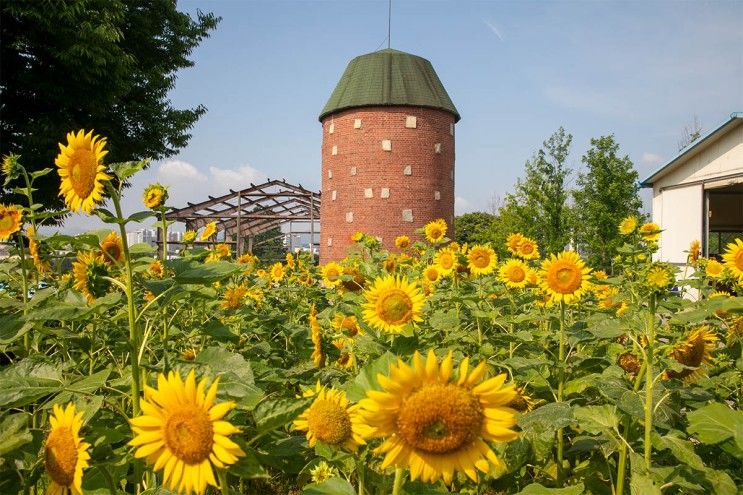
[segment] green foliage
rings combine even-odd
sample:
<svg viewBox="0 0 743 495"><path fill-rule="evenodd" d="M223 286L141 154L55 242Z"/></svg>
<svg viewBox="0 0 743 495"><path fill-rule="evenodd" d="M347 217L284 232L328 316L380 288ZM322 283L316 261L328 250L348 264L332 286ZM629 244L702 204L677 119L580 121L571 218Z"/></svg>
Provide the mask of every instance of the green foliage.
<svg viewBox="0 0 743 495"><path fill-rule="evenodd" d="M611 266L611 256L624 242L618 230L618 226L621 220L630 215L637 215L640 207L638 176L628 156L619 157L619 145L612 135L591 139L591 147L581 159L587 168L587 172L579 174L577 182L578 188L573 192L576 219L575 230L580 251L584 253L590 265L596 268L607 269Z"/></svg>
<svg viewBox="0 0 743 495"><path fill-rule="evenodd" d="M73 0L67 2L7 1L0 5L0 56L3 68L0 74L2 121L0 125L0 156L10 152L20 154L22 163L30 171L43 169L53 164L60 142L68 132L86 128L108 138L109 162L149 158L158 159L173 155L190 140L189 130L205 111L203 106L187 109L174 109L167 94L174 87L177 70L194 65L188 56L219 22L213 14L198 13L196 19L178 11L173 0ZM60 206L57 174L51 174L36 182L37 196L47 208ZM10 184L7 194L17 185L17 181Z"/></svg>
<svg viewBox="0 0 743 495"><path fill-rule="evenodd" d="M507 195L499 212L499 232L494 237L499 241L512 232L519 232L536 240L542 250L546 252L558 252L563 250L570 240L570 211L567 204L568 192L566 181L571 171L565 166L572 142L572 135L560 127L525 164L525 177L517 181L515 193Z"/></svg>
<svg viewBox="0 0 743 495"><path fill-rule="evenodd" d="M474 244L483 244L492 240L492 230L497 219L494 215L483 212L471 212L455 217L454 222L455 241L461 244L465 243Z"/></svg>

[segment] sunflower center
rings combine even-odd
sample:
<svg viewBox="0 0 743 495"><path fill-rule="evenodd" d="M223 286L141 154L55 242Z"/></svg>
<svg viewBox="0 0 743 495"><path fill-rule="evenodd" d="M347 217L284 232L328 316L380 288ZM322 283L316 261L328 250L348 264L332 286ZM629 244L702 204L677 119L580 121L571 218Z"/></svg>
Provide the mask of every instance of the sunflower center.
<svg viewBox="0 0 743 495"><path fill-rule="evenodd" d="M403 324L408 322L412 318L413 302L407 293L400 289L390 289L379 297L376 306L377 314L381 320L389 324Z"/></svg>
<svg viewBox="0 0 743 495"><path fill-rule="evenodd" d="M398 434L412 447L433 454L444 454L456 451L468 445L480 435L484 419L483 409L478 399L467 389L451 384L437 384L424 386L409 396L403 403L397 418Z"/></svg>
<svg viewBox="0 0 743 495"><path fill-rule="evenodd" d="M82 149L76 149L70 160L71 167L69 176L72 187L79 198L87 198L92 192L94 188L96 175L98 166L95 154L92 150Z"/></svg>
<svg viewBox="0 0 743 495"><path fill-rule="evenodd" d="M333 281L337 280L340 275L340 273L335 269L331 269L326 272L326 276L328 280Z"/></svg>
<svg viewBox="0 0 743 495"><path fill-rule="evenodd" d="M46 469L53 481L62 486L70 486L74 480L75 471L78 459L78 452L75 443L75 439L71 430L66 427L57 427L52 430L47 440L45 448L45 458L44 460Z"/></svg>
<svg viewBox="0 0 743 495"><path fill-rule="evenodd" d="M517 266L511 268L509 275L509 279L513 282L517 283L521 282L526 278L526 274L522 268Z"/></svg>
<svg viewBox="0 0 743 495"><path fill-rule="evenodd" d="M208 414L203 408L193 404L179 406L166 420L164 428L164 438L167 448L179 459L188 464L198 464L207 459L212 450L214 439L213 426Z"/></svg>
<svg viewBox="0 0 743 495"><path fill-rule="evenodd" d="M471 260L473 265L478 268L484 268L488 266L490 262L490 258L488 254L481 252L473 253L473 255Z"/></svg>
<svg viewBox="0 0 743 495"><path fill-rule="evenodd" d="M344 407L337 403L327 399L319 399L314 401L307 414L308 428L320 441L330 444L336 445L345 442L350 436L352 431L350 418Z"/></svg>
<svg viewBox="0 0 743 495"><path fill-rule="evenodd" d="M550 278L553 286L553 290L565 294L573 293L580 287L582 278L580 271L574 266L570 265L560 264L554 270Z"/></svg>
<svg viewBox="0 0 743 495"><path fill-rule="evenodd" d="M0 231L8 231L12 229L15 225L15 221L12 215L0 213Z"/></svg>
<svg viewBox="0 0 743 495"><path fill-rule="evenodd" d="M443 233L442 232L439 228L434 227L429 230L429 236L433 239L437 239L441 237L442 237Z"/></svg>
<svg viewBox="0 0 743 495"><path fill-rule="evenodd" d="M524 254L532 254L534 250L534 246L532 244L528 243L522 243L520 247L521 252Z"/></svg>

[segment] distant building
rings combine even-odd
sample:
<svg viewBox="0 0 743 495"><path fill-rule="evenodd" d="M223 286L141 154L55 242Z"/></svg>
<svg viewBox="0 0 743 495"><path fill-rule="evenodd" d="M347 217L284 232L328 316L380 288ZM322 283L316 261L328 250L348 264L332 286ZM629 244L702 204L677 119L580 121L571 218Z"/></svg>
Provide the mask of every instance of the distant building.
<svg viewBox="0 0 743 495"><path fill-rule="evenodd" d="M700 240L704 256L716 256L725 251L726 244L738 237L743 238L743 113L733 113L727 121L681 150L679 154L642 182L641 186L653 189L652 212L653 221L659 224L663 230L660 243L659 259L678 264L686 263L689 244L692 240Z"/></svg>
<svg viewBox="0 0 743 495"><path fill-rule="evenodd" d="M353 233L357 231L380 237L385 248L394 250L395 236L404 235L412 236L415 230L431 220L442 218L453 228L454 204L454 127L460 116L430 62L418 56L391 49L386 49L356 57L350 62L319 117L323 127L322 168L321 236L320 259L322 263L345 256Z"/></svg>
<svg viewBox="0 0 743 495"><path fill-rule="evenodd" d="M137 244L144 243L148 244L152 246L156 246L157 236L156 230L152 229L142 229L132 232L127 232L127 241L128 245L132 245Z"/></svg>

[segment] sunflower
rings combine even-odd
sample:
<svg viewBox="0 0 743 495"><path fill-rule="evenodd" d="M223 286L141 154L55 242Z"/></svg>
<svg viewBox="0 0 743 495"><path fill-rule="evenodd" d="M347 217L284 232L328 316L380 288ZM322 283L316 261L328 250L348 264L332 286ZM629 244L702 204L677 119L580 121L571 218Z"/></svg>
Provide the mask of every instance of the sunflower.
<svg viewBox="0 0 743 495"><path fill-rule="evenodd" d="M237 260L236 260L238 264L249 264L253 263L254 264L258 263L258 257L251 253L245 253L237 258Z"/></svg>
<svg viewBox="0 0 743 495"><path fill-rule="evenodd" d="M486 370L485 360L470 371L469 359L465 358L460 364L458 378L452 379L452 355L450 351L439 365L434 352L430 350L426 359L416 352L410 366L399 358L396 365L391 365L389 376L377 375L382 391L371 390L360 402L361 413L368 425L373 428L372 437L381 437L385 441L373 452L386 455L380 467L410 468L411 480L420 479L425 482L433 483L442 478L447 485L451 485L456 471L462 472L473 481L478 481L478 471L487 473L491 466L504 467L486 441L507 442L517 438L518 433L510 429L516 424L515 411L507 406L517 395L513 385L503 386L507 376L503 374L483 381Z"/></svg>
<svg viewBox="0 0 743 495"><path fill-rule="evenodd" d="M124 251L122 239L113 231L100 243L101 253L106 262L110 264L119 263L124 260Z"/></svg>
<svg viewBox="0 0 743 495"><path fill-rule="evenodd" d="M529 268L523 261L516 259L510 259L499 269L499 277L501 281L511 288L523 288L529 283L528 280Z"/></svg>
<svg viewBox="0 0 743 495"><path fill-rule="evenodd" d="M402 235L395 238L395 246L399 249L403 250L406 249L410 246L410 238L406 235Z"/></svg>
<svg viewBox="0 0 743 495"><path fill-rule="evenodd" d="M386 272L390 273L394 272L397 266L397 258L393 255L389 255L383 262L382 266Z"/></svg>
<svg viewBox="0 0 743 495"><path fill-rule="evenodd" d="M646 278L647 282L650 286L652 288L656 290L662 290L666 288L671 284L672 280L671 275L666 267L662 266L653 266L649 271Z"/></svg>
<svg viewBox="0 0 743 495"><path fill-rule="evenodd" d="M542 288L551 298L551 302L558 302L563 301L568 304L579 299L589 287L588 277L591 270L585 264L578 254L573 251L564 251L558 255L553 255L542 263L540 275Z"/></svg>
<svg viewBox="0 0 743 495"><path fill-rule="evenodd" d="M310 310L308 318L310 334L311 339L313 343L313 352L311 356L314 363L317 367L322 367L325 361L325 357L322 346L322 330L317 317L316 305L312 304Z"/></svg>
<svg viewBox="0 0 743 495"><path fill-rule="evenodd" d="M734 242L729 243L726 247L726 251L723 255L723 258L725 265L734 277L743 279L743 241L737 237Z"/></svg>
<svg viewBox="0 0 743 495"><path fill-rule="evenodd" d="M364 233L359 231L358 231L353 234L352 233L351 240L354 242L361 242L364 238Z"/></svg>
<svg viewBox="0 0 743 495"><path fill-rule="evenodd" d="M230 257L232 253L229 245L225 243L217 243L211 251L205 260L205 262L217 261L226 257Z"/></svg>
<svg viewBox="0 0 743 495"><path fill-rule="evenodd" d="M527 237L523 237L518 245L516 254L522 258L527 260L536 259L540 257L537 243L533 240Z"/></svg>
<svg viewBox="0 0 743 495"><path fill-rule="evenodd" d="M103 149L106 144L106 138L101 138L92 134L92 130L86 134L84 130L80 130L77 134L71 132L67 134L67 145L59 144L60 152L55 160L61 181L59 196L63 196L66 204L70 210L77 211L81 210L89 214L97 204L101 202L103 197L104 182L113 178L105 173L106 167L102 164L102 159L108 152Z"/></svg>
<svg viewBox="0 0 743 495"><path fill-rule="evenodd" d="M436 254L435 259L435 263L443 277L449 274L454 270L456 266L457 260L455 252L449 249L440 249Z"/></svg>
<svg viewBox="0 0 743 495"><path fill-rule="evenodd" d="M349 337L355 337L358 335L363 335L363 332L358 323L356 316L352 315L347 316L340 314L335 314L333 322L333 327L338 330L346 332Z"/></svg>
<svg viewBox="0 0 743 495"><path fill-rule="evenodd" d="M637 227L638 222L637 218L633 215L629 215L622 220L619 224L618 230L620 234L625 235L629 235L633 233Z"/></svg>
<svg viewBox="0 0 743 495"><path fill-rule="evenodd" d="M343 273L343 267L335 262L330 262L323 266L321 270L323 281L326 286L333 287L338 286L342 282L341 277Z"/></svg>
<svg viewBox="0 0 743 495"><path fill-rule="evenodd" d="M270 271L270 275L271 279L275 282L279 282L284 278L285 272L283 264L280 262L276 262L271 266Z"/></svg>
<svg viewBox="0 0 743 495"><path fill-rule="evenodd" d="M365 425L356 405L350 405L344 392L333 388L327 389L318 382L314 390L309 390L304 393L304 397L314 397L313 403L293 422L294 429L307 432L306 437L310 447L314 447L318 440L324 443L340 447L352 452L365 443L364 437L372 432L369 427Z"/></svg>
<svg viewBox="0 0 743 495"><path fill-rule="evenodd" d="M441 242L444 238L446 234L447 230L447 225L444 219L438 219L427 223L424 227L424 233L427 240L431 243L435 244Z"/></svg>
<svg viewBox="0 0 743 495"><path fill-rule="evenodd" d="M665 378L680 379L687 383L693 383L703 372L701 366L710 361L710 354L714 350L717 337L712 331L708 325L703 325L695 329L671 350L670 356L679 363L687 367L687 368L677 372L672 370L665 370Z"/></svg>
<svg viewBox="0 0 743 495"><path fill-rule="evenodd" d="M163 264L158 260L153 261L148 268L148 272L152 277L160 279L163 278L165 271Z"/></svg>
<svg viewBox="0 0 743 495"><path fill-rule="evenodd" d="M306 287L311 287L314 283L314 278L311 272L304 270L299 274L297 278L300 284Z"/></svg>
<svg viewBox="0 0 743 495"><path fill-rule="evenodd" d="M0 242L9 239L11 235L19 231L22 223L22 213L18 206L14 205L7 206L3 204L0 204Z"/></svg>
<svg viewBox="0 0 743 495"><path fill-rule="evenodd" d="M709 259L706 264L705 268L705 272L707 276L713 278L717 278L721 276L724 269L724 265L718 261L714 259Z"/></svg>
<svg viewBox="0 0 743 495"><path fill-rule="evenodd" d="M206 225L204 230L201 234L200 239L202 241L206 241L210 238L216 234L217 230L216 221L212 221Z"/></svg>
<svg viewBox="0 0 743 495"><path fill-rule="evenodd" d="M244 285L239 285L237 286L229 287L224 293L221 305L222 309L233 309L237 308L241 306L248 292L248 288Z"/></svg>
<svg viewBox="0 0 743 495"><path fill-rule="evenodd" d="M480 245L474 245L469 251L467 255L468 263L468 268L473 275L486 275L492 273L495 269L497 262L497 258L494 251L490 246Z"/></svg>
<svg viewBox="0 0 743 495"><path fill-rule="evenodd" d="M641 363L639 359L636 355L631 352L627 351L620 355L617 360L617 364L626 372L630 374L636 375L639 371L641 367Z"/></svg>
<svg viewBox="0 0 743 495"><path fill-rule="evenodd" d="M332 466L328 465L326 461L320 461L315 467L310 469L311 479L313 483L320 483L338 475L335 470Z"/></svg>
<svg viewBox="0 0 743 495"><path fill-rule="evenodd" d="M342 274L351 277L347 280L341 280L341 285L344 290L351 292L356 292L360 291L364 288L365 284L365 278L356 266L351 266L343 268Z"/></svg>
<svg viewBox="0 0 743 495"><path fill-rule="evenodd" d="M238 445L228 438L232 434L239 433L239 429L223 419L226 414L236 406L234 402L215 403L219 378L213 381L207 392L207 381L203 378L197 385L194 370L190 370L184 383L179 373L171 371L167 376L159 373L157 389L145 386L145 398L141 403L143 414L129 421L135 436L128 444L136 448L134 458L146 458L147 462L154 465L153 471L163 471L162 483L173 492L204 494L208 485L217 486L212 466L221 469L235 463L244 453Z"/></svg>
<svg viewBox="0 0 743 495"><path fill-rule="evenodd" d="M26 233L29 243L29 251L33 260L34 265L39 274L43 274L51 272L51 266L49 262L44 259L43 255L46 250L44 249L42 244L37 240L35 231L33 226L27 226Z"/></svg>
<svg viewBox="0 0 743 495"><path fill-rule="evenodd" d="M508 250L511 254L518 255L519 249L520 244L524 238L523 234L517 233L512 233L507 237L506 242L506 246Z"/></svg>
<svg viewBox="0 0 743 495"><path fill-rule="evenodd" d="M728 343L743 339L743 315L742 317L738 317L726 322L728 330L727 339Z"/></svg>
<svg viewBox="0 0 743 495"><path fill-rule="evenodd" d="M659 225L653 222L649 222L642 225L639 229L640 234L643 240L647 242L655 242L660 239L661 229Z"/></svg>
<svg viewBox="0 0 743 495"><path fill-rule="evenodd" d="M74 404L69 403L65 409L56 404L53 407L53 412L49 419L51 430L44 443L44 464L51 481L46 493L48 495L67 495L68 491L75 495L81 495L83 470L89 466L88 461L90 457L87 450L90 445L82 440L79 434L82 424L83 412L76 413Z"/></svg>
<svg viewBox="0 0 743 495"><path fill-rule="evenodd" d="M528 412L534 409L537 403L532 397L527 394L524 387L515 387L514 392L515 390L516 396L505 406L515 410L522 413Z"/></svg>
<svg viewBox="0 0 743 495"><path fill-rule="evenodd" d="M164 205L168 198L167 188L159 183L155 183L147 186L143 193L143 202L146 207L152 209L158 208Z"/></svg>
<svg viewBox="0 0 743 495"><path fill-rule="evenodd" d="M296 263L293 255L289 252L287 252L285 256L285 260L287 268L290 269L294 269L296 265Z"/></svg>
<svg viewBox="0 0 743 495"><path fill-rule="evenodd" d="M106 294L110 286L110 282L104 278L109 275L106 261L102 255L91 251L92 252L78 252L76 261L72 263L73 274L75 282L72 286L82 292L86 297L89 303L92 303L97 297L101 297Z"/></svg>
<svg viewBox="0 0 743 495"><path fill-rule="evenodd" d="M2 167L2 172L5 177L5 186L7 186L11 180L15 179L20 175L21 171L21 167L18 162L20 155L11 153L4 156L3 155L1 169Z"/></svg>
<svg viewBox="0 0 743 495"><path fill-rule="evenodd" d="M364 292L366 301L362 306L364 319L369 325L389 333L400 333L409 323L423 321L421 317L424 297L416 283L411 283L405 278L387 275L376 279L373 286Z"/></svg>
<svg viewBox="0 0 743 495"><path fill-rule="evenodd" d="M690 265L696 265L697 262L701 253L701 245L699 240L693 240L690 244L688 258Z"/></svg>
<svg viewBox="0 0 743 495"><path fill-rule="evenodd" d="M426 282L433 283L437 282L441 278L441 274L439 270L436 265L428 265L423 271L423 277Z"/></svg>

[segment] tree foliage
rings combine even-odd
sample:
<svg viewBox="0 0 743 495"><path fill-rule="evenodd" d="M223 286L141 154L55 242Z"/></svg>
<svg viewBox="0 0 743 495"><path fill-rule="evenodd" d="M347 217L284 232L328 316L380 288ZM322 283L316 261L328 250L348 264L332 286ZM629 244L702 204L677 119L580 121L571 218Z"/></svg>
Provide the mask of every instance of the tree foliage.
<svg viewBox="0 0 743 495"><path fill-rule="evenodd" d="M186 145L191 136L188 131L205 111L202 105L187 109L175 109L168 98L168 92L174 87L176 71L194 65L188 58L192 51L216 26L220 19L209 13L198 12L195 19L176 10L176 2L169 0L73 0L62 2L10 1L0 5L0 112L0 154L18 153L29 171L52 166L59 143L70 130L89 129L109 138L109 162L171 156ZM46 207L62 205L57 198L57 180L51 174L38 184Z"/></svg>
<svg viewBox="0 0 743 495"><path fill-rule="evenodd" d="M595 267L608 268L611 263L611 254L623 243L618 230L618 223L628 215L637 215L642 203L639 194L638 175L629 156L619 157L619 145L612 135L596 138L591 140L591 147L582 158L582 162L587 166L587 172L579 174L577 182L578 187L573 193L575 204L577 240L589 263Z"/></svg>
<svg viewBox="0 0 743 495"><path fill-rule="evenodd" d="M492 234L493 224L498 219L494 215L484 212L471 212L455 217L454 224L455 240L461 244L465 243L476 244L488 242L492 240Z"/></svg>
<svg viewBox="0 0 743 495"><path fill-rule="evenodd" d="M532 158L526 162L524 180L518 179L515 193L506 195L504 203L499 212L500 224L512 232L518 231L535 239L546 252L560 252L570 241L568 194L566 182L570 172L566 164L572 142L572 135L560 127L543 145ZM509 234L503 231L503 236Z"/></svg>

